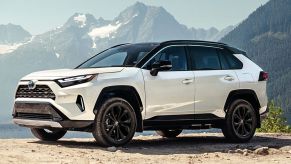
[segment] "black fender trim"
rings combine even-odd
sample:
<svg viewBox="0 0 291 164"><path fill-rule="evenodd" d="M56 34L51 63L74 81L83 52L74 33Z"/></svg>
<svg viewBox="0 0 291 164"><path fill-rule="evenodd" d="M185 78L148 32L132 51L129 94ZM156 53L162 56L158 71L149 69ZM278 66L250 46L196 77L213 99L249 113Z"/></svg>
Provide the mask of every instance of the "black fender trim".
<svg viewBox="0 0 291 164"><path fill-rule="evenodd" d="M137 132L142 132L143 130L143 124L141 112L143 111L143 105L140 97L137 91L134 87L125 85L120 85L116 86L111 86L103 88L98 97L93 110L94 114L96 114L105 100L112 97L119 97L124 99L130 103L133 107L135 111L137 119Z"/></svg>
<svg viewBox="0 0 291 164"><path fill-rule="evenodd" d="M257 120L257 127L259 128L261 125L261 121L259 111L261 107L261 106L256 93L252 90L250 89L237 89L239 90L234 90L230 92L225 103L224 108L224 110L226 113L230 105L234 100L239 99L243 99L247 101L252 105L256 112Z"/></svg>

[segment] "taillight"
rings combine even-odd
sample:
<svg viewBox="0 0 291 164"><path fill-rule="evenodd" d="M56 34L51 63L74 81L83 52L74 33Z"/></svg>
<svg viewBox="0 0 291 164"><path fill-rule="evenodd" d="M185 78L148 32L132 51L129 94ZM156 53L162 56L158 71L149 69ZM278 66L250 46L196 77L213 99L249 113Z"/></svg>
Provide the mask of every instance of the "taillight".
<svg viewBox="0 0 291 164"><path fill-rule="evenodd" d="M263 71L261 71L259 77L259 81L267 81L269 77L268 73Z"/></svg>

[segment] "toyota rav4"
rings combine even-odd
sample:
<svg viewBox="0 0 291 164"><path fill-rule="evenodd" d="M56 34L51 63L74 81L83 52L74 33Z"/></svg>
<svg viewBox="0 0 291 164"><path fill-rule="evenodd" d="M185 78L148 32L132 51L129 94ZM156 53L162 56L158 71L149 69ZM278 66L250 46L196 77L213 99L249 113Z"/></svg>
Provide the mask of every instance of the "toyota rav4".
<svg viewBox="0 0 291 164"><path fill-rule="evenodd" d="M268 113L266 89L268 74L248 58L245 52L225 44L214 42L183 40L154 43L120 44L103 51L74 69L51 70L32 73L22 78L17 88L13 113L13 119L14 123L31 129L33 135L41 140L55 141L63 137L68 130L91 132L98 143L103 146L119 146L128 143L133 137L136 132L142 132L146 130L154 130L163 137L175 137L181 133L183 129L196 129L221 128L224 135L229 141L240 142L247 142L253 137L256 128L260 127L261 119Z"/></svg>

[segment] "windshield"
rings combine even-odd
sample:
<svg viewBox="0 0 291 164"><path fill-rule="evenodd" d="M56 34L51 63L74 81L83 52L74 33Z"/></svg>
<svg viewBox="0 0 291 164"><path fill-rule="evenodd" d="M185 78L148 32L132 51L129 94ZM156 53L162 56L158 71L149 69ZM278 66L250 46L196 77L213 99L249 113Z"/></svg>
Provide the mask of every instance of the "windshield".
<svg viewBox="0 0 291 164"><path fill-rule="evenodd" d="M118 46L116 47L110 48L98 54L85 62L76 68L90 68L109 67L113 67L126 66L130 67L135 65L138 62L149 52L157 46L157 44L151 43L144 43L140 44L131 44Z"/></svg>

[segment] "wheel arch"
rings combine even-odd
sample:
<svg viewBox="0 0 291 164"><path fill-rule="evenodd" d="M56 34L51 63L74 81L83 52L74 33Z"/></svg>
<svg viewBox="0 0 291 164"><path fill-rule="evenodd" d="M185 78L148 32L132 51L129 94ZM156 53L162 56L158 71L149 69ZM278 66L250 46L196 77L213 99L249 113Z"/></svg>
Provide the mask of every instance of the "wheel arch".
<svg viewBox="0 0 291 164"><path fill-rule="evenodd" d="M143 104L139 95L139 94L136 89L132 86L122 85L118 85L120 86L110 86L103 88L98 97L93 110L94 114L96 114L98 109L100 109L100 108L104 101L108 99L109 98L115 97L119 97L124 99L130 103L134 109L136 115L137 123L137 127L136 131L138 132L142 132L143 130L143 124L141 112L143 111Z"/></svg>
<svg viewBox="0 0 291 164"><path fill-rule="evenodd" d="M227 112L231 104L234 100L241 99L248 101L253 107L255 109L256 115L258 121L257 122L257 127L259 128L261 125L259 110L261 107L260 103L258 99L257 95L254 90L248 89L240 89L238 90L234 90L230 92L226 100L224 107L224 111Z"/></svg>

